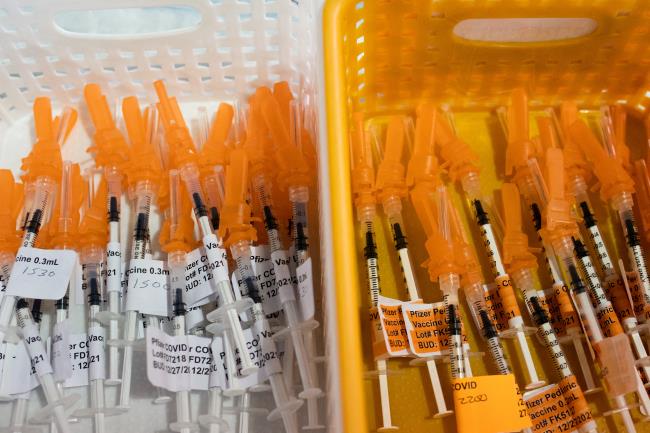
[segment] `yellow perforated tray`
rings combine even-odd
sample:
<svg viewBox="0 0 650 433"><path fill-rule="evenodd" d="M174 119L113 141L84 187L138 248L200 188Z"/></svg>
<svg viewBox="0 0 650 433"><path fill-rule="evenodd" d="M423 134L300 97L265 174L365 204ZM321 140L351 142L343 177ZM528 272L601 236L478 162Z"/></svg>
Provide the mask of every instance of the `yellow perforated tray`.
<svg viewBox="0 0 650 433"><path fill-rule="evenodd" d="M330 184L333 207L331 225L334 236L334 262L337 296L339 358L344 429L346 433L373 431L379 426L378 383L364 378L364 372L373 369L367 318L368 301L362 253L350 192L349 119L354 112L364 112L367 119L380 119L383 115L401 113L412 116L417 105L424 100L450 105L455 113L458 134L481 155L482 176L488 188L497 189L503 180L504 139L493 109L507 103L512 88L523 86L529 92L531 107L545 107L572 98L582 107L595 110L602 103L624 102L642 116L650 103L650 1L576 1L540 0L536 1L394 0L329 0L324 9L324 38ZM469 42L453 34L456 23L471 18L591 18L596 29L586 36L560 41L526 43L516 42ZM388 367L399 372L389 377L393 422L404 432L454 432L454 417L441 420L431 419L435 406L425 369L408 366L405 360L391 360ZM406 299L386 226L377 225L377 236L380 249L383 289L385 296ZM424 234L411 208L406 206L405 219L414 263L419 264L427 258L422 242ZM641 122L629 115L628 137L633 159L645 153L645 136ZM433 288L424 269L418 268L417 279L425 301L441 301L440 293ZM543 355L535 360L545 378L557 378L550 367L542 364L545 354L536 339L532 339L535 352ZM474 374L494 373L487 356L484 360L472 360ZM474 351L483 348L467 313L467 327ZM598 415L608 408L602 396L589 396L592 407ZM604 431L618 431L614 422L601 418L598 425ZM449 386L449 371L439 368L444 388ZM604 223L608 214L603 206L595 209ZM650 423L638 426L638 432L650 432ZM511 343L507 342L506 348L517 365ZM523 383L520 369L516 369L518 383ZM470 233L477 234L473 226L468 226ZM447 390L447 403L451 406L450 394ZM633 416L638 420L642 417L637 411ZM456 196L457 205L464 206Z"/></svg>

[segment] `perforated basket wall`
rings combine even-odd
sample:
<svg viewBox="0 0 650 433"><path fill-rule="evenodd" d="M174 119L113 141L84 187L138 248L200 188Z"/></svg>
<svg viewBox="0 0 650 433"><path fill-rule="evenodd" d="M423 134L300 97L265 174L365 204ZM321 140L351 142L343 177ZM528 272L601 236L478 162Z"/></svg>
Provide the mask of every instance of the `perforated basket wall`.
<svg viewBox="0 0 650 433"><path fill-rule="evenodd" d="M169 91L187 101L209 98L232 98L249 93L257 83L271 83L280 79L290 80L295 90L300 80L307 89L312 86L314 71L314 20L312 2L293 0L197 0L91 1L6 0L0 4L0 123L12 122L30 111L33 99L40 95L50 96L56 104L75 103L80 99L82 86L88 82L98 82L111 98L131 94L143 97L153 95L152 81L159 78L166 79ZM111 35L109 28L96 35L67 32L54 19L64 12L102 10L113 8L180 7L188 7L200 15L200 23L178 30L151 34Z"/></svg>

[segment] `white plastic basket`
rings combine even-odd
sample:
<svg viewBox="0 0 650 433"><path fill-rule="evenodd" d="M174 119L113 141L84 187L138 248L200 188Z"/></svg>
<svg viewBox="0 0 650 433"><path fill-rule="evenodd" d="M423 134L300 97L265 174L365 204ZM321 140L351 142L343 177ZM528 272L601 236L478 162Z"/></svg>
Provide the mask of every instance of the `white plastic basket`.
<svg viewBox="0 0 650 433"><path fill-rule="evenodd" d="M318 28L316 6L322 2L306 0L140 0L136 2L126 0L0 0L0 167L12 169L18 175L21 158L27 154L33 143L32 102L36 96L50 96L56 113L64 105L78 106L81 118L63 151L64 158L85 164L92 163L85 151L90 142L86 110L82 100L83 85L92 82L100 84L110 101L129 95L137 95L143 104L157 100L152 84L155 79L164 79L169 93L178 97L184 111L194 116L197 104L213 108L221 101L238 100L250 94L258 85L288 80L294 93L309 94L311 99L316 95ZM126 415L107 419L107 431L149 432L167 430L169 421L175 418L175 406L162 407L151 405L152 387L148 384L142 358L134 366L134 405ZM282 423L267 423L263 417L252 417L251 432L269 433L282 431ZM0 428L9 422L10 405L0 403ZM205 412L206 398L193 400L194 415ZM85 422L73 426L74 432L91 431L91 423ZM107 388L107 404L113 405L115 389ZM42 401L32 401L30 410L42 405ZM86 404L86 395L82 392L82 403ZM51 324L44 321L43 327L51 328ZM321 412L321 419L326 421L326 414ZM83 305L71 306L83 310Z"/></svg>

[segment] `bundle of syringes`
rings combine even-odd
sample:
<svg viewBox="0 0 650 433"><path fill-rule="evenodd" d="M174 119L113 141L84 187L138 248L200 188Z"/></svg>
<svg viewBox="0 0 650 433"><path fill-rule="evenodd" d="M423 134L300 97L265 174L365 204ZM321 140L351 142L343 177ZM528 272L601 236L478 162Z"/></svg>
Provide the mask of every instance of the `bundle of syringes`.
<svg viewBox="0 0 650 433"><path fill-rule="evenodd" d="M650 246L650 182L645 159L632 162L626 142L627 114L623 105L603 106L600 110L582 111L572 102L529 112L527 92L519 88L511 93L509 103L490 116L502 131L492 134L495 162L486 157L485 143L472 145L472 135L462 136L456 132L456 118L449 109L422 102L414 114L374 117L356 113L351 120L351 173L352 193L360 230L357 240L368 284L373 374L379 381L377 425L380 431L395 429L391 415L391 391L400 387L400 379L391 380L389 361L400 358L427 368L426 398L435 398L434 419L455 413L457 432L543 432L648 431L650 368L649 348L650 284L644 250ZM414 261L422 262L429 275L418 280ZM495 170L500 188L487 178ZM478 364L487 375L472 375ZM480 336L475 340L467 337L471 331Z"/></svg>
<svg viewBox="0 0 650 433"><path fill-rule="evenodd" d="M134 407L131 392L146 382L133 373L146 363L147 391L156 405L175 401L175 416L169 415L169 430L187 433L204 428L211 432L258 431L298 432L300 428L323 429L319 415L323 393L320 388L311 251L317 229L313 217L316 162L313 106L307 93L295 99L287 82L259 88L245 100L219 104L213 117L206 107L198 107L187 124L176 98L169 96L162 81L153 83L158 99L145 106L133 96L123 98L113 112L97 84L85 85L81 109L93 139L85 144L92 163L64 162L61 152L77 126L77 110L67 106L53 119L50 99L38 97L32 106L36 141L15 178L9 169L0 170L0 195L4 204L0 212L0 262L2 285L0 296L0 398L11 407L11 418L3 419L0 429L10 432L71 431L70 424L88 417L96 432L108 431L106 416L121 416ZM46 401L38 410L27 404L41 393ZM87 386L88 401L79 401L79 387Z"/></svg>

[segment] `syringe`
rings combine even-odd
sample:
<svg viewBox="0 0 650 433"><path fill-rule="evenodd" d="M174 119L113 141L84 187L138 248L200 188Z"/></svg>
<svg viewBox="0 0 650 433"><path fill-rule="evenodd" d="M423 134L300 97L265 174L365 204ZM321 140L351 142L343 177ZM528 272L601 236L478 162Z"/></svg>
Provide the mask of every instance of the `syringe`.
<svg viewBox="0 0 650 433"><path fill-rule="evenodd" d="M437 114L434 106L430 104L422 104L417 111L417 121L415 127L413 151L407 167L406 180L403 176L403 169L400 162L404 136L402 118L396 119L389 124L383 160L378 171L378 179L376 184L383 185L382 192L379 198L382 202L392 230L396 248L402 267L405 281L410 301L421 299L415 279L415 275L407 248L407 244L402 216L402 206L401 197L405 196L407 184L415 189L433 190L441 184L440 177L440 170L435 153L435 127ZM454 413L447 408L439 377L435 359L430 359L426 363L438 412L435 416L441 417Z"/></svg>
<svg viewBox="0 0 650 433"><path fill-rule="evenodd" d="M210 263L220 263L222 259L218 251L221 242L213 232L206 207L200 182L197 161L197 157L192 140L175 98L169 98L162 81L156 81L154 85L159 98L158 108L165 131L166 140L169 146L171 165L178 170L193 203L195 215L198 223L203 245ZM241 375L249 375L258 369L251 360L250 351L247 347L238 313L250 306L250 299L246 299L242 302L235 302L229 278L224 266L215 266L212 270L211 286L218 297L219 308L211 313L208 317L225 321L228 333L232 334L234 348L240 355L242 362Z"/></svg>
<svg viewBox="0 0 650 433"><path fill-rule="evenodd" d="M597 432L597 425L590 413L589 406L579 385L571 370L561 346L551 325L547 314L537 297L533 296L529 300L535 322L538 328L538 334L540 338L544 343L556 371L561 377L559 384L560 390L569 384L575 384L575 386L569 388L572 399L568 404L574 413L574 419L583 414L588 414L588 419L592 419L578 429L582 433Z"/></svg>
<svg viewBox="0 0 650 433"><path fill-rule="evenodd" d="M176 421L168 425L171 431L182 433L189 433L198 430L198 425L191 421L190 396L190 391L187 389L183 389L176 392ZM178 282L172 286L174 290L173 315L173 332L174 336L185 336L185 312L186 314L185 304L183 301L183 288L178 288Z"/></svg>
<svg viewBox="0 0 650 433"><path fill-rule="evenodd" d="M287 325L297 362L303 389L298 397L305 398L319 398L322 394L322 390L315 385L316 372L306 350L303 337L303 323L299 316L294 285L289 266L289 257L280 237L279 227L274 213L271 180L267 172L269 166L259 159L251 156L252 150L260 144L255 142L253 147L249 147L247 141L245 148L249 156L251 164L250 168L252 189L262 209L264 224L269 242L275 277L275 283L279 299L287 321ZM268 110L267 102L273 99L269 89L260 86L251 102L251 112L261 114ZM276 119L266 122L268 128L272 135L287 131L275 123ZM248 127L249 131L254 128L265 128L257 121L250 121ZM288 143L288 137L280 139L276 137L277 142Z"/></svg>
<svg viewBox="0 0 650 433"><path fill-rule="evenodd" d="M42 429L40 426L30 425L27 418L28 406L33 393L33 391L29 391L15 396L12 402L11 421L8 427L4 428L0 428L0 432L5 433L42 433ZM33 300L31 313L36 327L40 330L41 319L42 315L41 310L41 300ZM54 424L51 428L53 432L56 432L56 427ZM17 344L23 344L22 342Z"/></svg>
<svg viewBox="0 0 650 433"><path fill-rule="evenodd" d="M52 372L53 371L45 350L45 346L40 336L38 328L32 319L28 306L27 301L21 298L16 301L16 313L18 324L34 368L44 393L48 405L41 409L40 414L53 414L57 428L59 433L70 433L70 428L65 411L66 404L71 401L76 401L79 397L76 395L63 399L55 383Z"/></svg>
<svg viewBox="0 0 650 433"><path fill-rule="evenodd" d="M242 282L240 288L242 295L250 297L254 302L250 312L254 331L261 338L263 366L270 382L276 408L269 416L270 420L281 416L287 433L298 433L298 428L296 418L294 414L302 405L302 401L292 398L286 386L280 362L278 358L275 343L270 335L271 329L263 309L260 289L254 274L251 259L251 244L256 238L256 232L250 224L250 208L245 199L248 182L248 161L244 149L234 149L230 155L230 163L226 171L226 189L220 229L225 247L230 247L231 253L237 265L237 269Z"/></svg>
<svg viewBox="0 0 650 433"><path fill-rule="evenodd" d="M581 120L576 120L569 128L569 137L579 144L592 165L593 171L599 181L601 198L608 203L618 214L624 236L627 241L628 257L631 266L638 274L641 283L646 304L650 303L650 287L644 253L638 238L638 231L633 210L634 204L632 196L634 189L634 182L627 172L616 158L609 157L592 133L586 123ZM645 318L636 316L640 320Z"/></svg>
<svg viewBox="0 0 650 433"><path fill-rule="evenodd" d="M291 217L292 231L291 236L293 240L298 266L302 265L309 256L308 246L309 232L309 208L310 192L313 182L313 177L309 176L310 169L303 144L303 107L299 101L293 99L289 84L285 81L273 84L273 98L266 98L267 105L263 111L266 119L267 126L275 140L275 156L279 162L279 174L277 178L282 190L286 189L291 207ZM306 326L304 332L305 345L314 375L314 386L319 387L319 379L315 364L316 354L314 339L315 328L319 323L311 319L312 326ZM318 397L307 398L308 424L302 427L306 430L315 430L325 428L318 420ZM287 135L280 131L276 131L284 125L282 129L288 131L289 142L284 141ZM313 292L313 285L306 290Z"/></svg>
<svg viewBox="0 0 650 433"><path fill-rule="evenodd" d="M629 351L633 360L633 356L628 345L619 344L617 338L621 337L628 344L627 337L620 334L605 338L582 279L579 274L573 253L571 234L578 230L571 226L576 224L571 220L568 202L564 198L564 164L562 150L555 148L548 148L546 154L546 184L548 185L547 226L550 241L564 273L570 279L575 303L582 319L591 343L599 347L598 361L602 364L603 360L608 359L602 352L608 349L612 350L611 344L615 341L617 352ZM634 372L632 383L636 382L636 390L641 403L647 408L650 400L636 369L632 368ZM628 430L631 417L623 396L613 396L617 408L623 411L624 422ZM601 370L605 371L609 368L620 368L619 366L601 365ZM611 315L615 316L612 310Z"/></svg>
<svg viewBox="0 0 650 433"><path fill-rule="evenodd" d="M34 99L33 112L37 140L29 156L23 160L22 170L26 171L22 181L31 188L31 201L26 203L26 220L21 247L33 247L41 227L47 224L50 219L62 173L62 163L60 146L56 140L52 117L51 106L49 98L42 97ZM0 343L4 340L16 306L16 297L5 293L0 302Z"/></svg>
<svg viewBox="0 0 650 433"><path fill-rule="evenodd" d="M365 241L364 254L366 262L368 285L368 294L370 298L371 311L377 308L378 300L381 290L379 274L377 248L375 241L374 222L376 214L376 198L374 188L375 176L371 151L366 139L363 114L357 113L353 115L352 130L350 138L352 152L351 161L351 170L352 192L358 220L362 230L362 236ZM381 408L382 426L377 430L384 431L396 430L398 427L392 425L387 372L387 360L383 357L377 357L375 361L379 384ZM380 331L374 329L373 342L383 338Z"/></svg>
<svg viewBox="0 0 650 433"><path fill-rule="evenodd" d="M128 146L124 137L116 125L107 101L99 86L95 84L87 84L84 89L84 97L93 123L95 127L95 133L93 137L94 145L88 148L88 152L92 153L97 167L103 169L108 189L108 208L107 221L109 229L109 240L106 246L107 266L106 287L110 317L108 338L110 342L119 339L119 326L117 317L121 318L120 311L122 288L122 252L120 228L120 213L122 196L123 172L124 166L128 159ZM119 363L118 347L114 345L109 345L109 365L107 385L118 385L121 381L118 373Z"/></svg>
<svg viewBox="0 0 650 433"><path fill-rule="evenodd" d="M143 117L136 97L128 97L123 100L122 111L130 142L129 159L123 168L135 200L135 225L130 256L130 260L147 258L147 254L149 238L149 223L150 209L161 180L161 168L159 160L155 152L154 141L157 137L158 118L154 107L149 107ZM122 368L122 382L120 392L120 407L127 409L130 405L130 395L133 349L137 331L138 311L131 310L126 312L126 320L124 326L124 354ZM156 328L160 326L158 317L149 316L147 326ZM171 400L163 394L159 388L156 401L163 404Z"/></svg>
<svg viewBox="0 0 650 433"><path fill-rule="evenodd" d="M170 170L169 177L168 203L165 203L165 217L160 233L159 240L162 248L167 254L167 260L170 273L170 283L171 291L175 294L174 313L174 334L182 335L180 331L182 325L184 334L186 325L185 316L187 312L182 297L182 292L185 287L186 254L190 251L194 242L194 226L191 216L192 208L187 195L181 190L182 186L179 174L176 170ZM210 429L210 433L219 433L221 427L227 426L221 416L221 388L211 386L210 391L209 415L203 415L199 417L199 422ZM197 427L189 417L189 399L186 403L188 393L184 390L182 394L177 393L177 422L173 425L179 429L188 427L191 431Z"/></svg>
<svg viewBox="0 0 650 433"><path fill-rule="evenodd" d="M445 187L440 185L435 191L428 191L421 189L416 189L411 193L412 201L419 219L427 235L425 246L429 256L427 264L431 281L437 280L442 291L446 309L449 337L449 354L451 369L451 375L453 379L461 379L472 375L466 369L465 351L463 346L462 327L459 312L459 304L458 291L460 287L460 274L463 268L462 234L454 219Z"/></svg>
<svg viewBox="0 0 650 433"><path fill-rule="evenodd" d="M220 216L219 211L223 197L223 177L229 149L226 145L226 141L230 132L235 112L233 106L222 102L218 108L211 125L206 111L202 111L199 118L199 138L197 143L200 147L199 167L201 182L206 198L206 202L213 230L217 230L220 223Z"/></svg>
<svg viewBox="0 0 650 433"><path fill-rule="evenodd" d="M108 228L106 222L108 187L106 181L102 179L93 195L89 192L92 199L90 206L86 211L80 224L79 233L80 260L88 293L88 342L90 398L90 408L77 410L75 414L80 417L93 417L95 433L101 433L105 431L105 417L122 413L116 408L106 408L105 401L104 384L106 377L105 343L106 337L104 328L99 320L104 290L101 269L105 256L105 247L108 236Z"/></svg>
<svg viewBox="0 0 650 433"><path fill-rule="evenodd" d="M505 116L500 117L505 134L508 140L508 146L506 154L506 173L518 187L520 193L523 197L526 205L531 211L533 223L543 249L547 267L553 285L548 297L554 297L559 306L560 314L560 319L564 324L568 339L573 343L587 387L588 391L595 389L595 384L583 345L583 336L578 322L578 318L568 295L568 290L562 278L549 241L546 234L542 229L541 202L546 198L540 196L540 189L536 187L536 180L531 170L537 165L528 163L535 155L534 145L529 137L529 129L527 95L523 89L516 89L512 92L510 105ZM540 300L544 297L537 296Z"/></svg>
<svg viewBox="0 0 650 433"><path fill-rule="evenodd" d="M59 198L55 212L59 216L55 219L53 218L50 224L51 240L51 246L55 249L77 249L79 245L79 223L80 215L79 211L84 198L85 183L81 175L79 165L66 161L63 165L63 171ZM62 323L68 318L69 296L72 287L69 282L65 295L60 299L55 301L55 309L56 313L54 329ZM63 383L67 377L61 377L55 373L56 384L61 395L65 395ZM75 418L69 418L69 422L73 423L79 421Z"/></svg>
<svg viewBox="0 0 650 433"><path fill-rule="evenodd" d="M638 321L630 304L623 282L616 271L603 236L593 213L587 190L587 181L592 175L584 155L579 146L571 137L568 131L572 124L578 120L578 113L576 105L572 103L564 103L561 107L561 114L559 122L554 111L550 109L550 112L563 143L568 186L576 211L582 218L583 226L588 233L586 237L594 252L603 277L605 294L610 300L632 342L637 359L641 359L647 356L646 350L641 340L638 329ZM643 367L646 377L650 377L650 368ZM642 313L638 315L645 318Z"/></svg>

